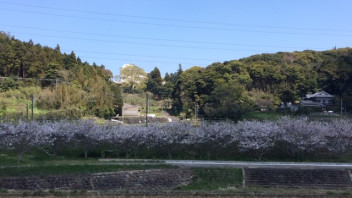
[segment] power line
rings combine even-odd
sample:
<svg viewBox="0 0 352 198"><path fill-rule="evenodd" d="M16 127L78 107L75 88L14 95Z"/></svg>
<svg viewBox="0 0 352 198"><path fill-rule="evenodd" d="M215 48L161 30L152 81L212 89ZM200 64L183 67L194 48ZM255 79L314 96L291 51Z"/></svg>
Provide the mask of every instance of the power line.
<svg viewBox="0 0 352 198"><path fill-rule="evenodd" d="M116 41L112 40L92 39L88 39L75 37L63 36L50 35L40 34L27 33L19 32L15 32L13 33L19 34L35 36L40 36L57 38L61 38L77 40L91 41L98 42L116 43L121 44L129 44L140 45L151 46L170 47L184 48L199 49L213 50L232 51L237 51L258 52L262 52L262 50L258 50L238 49L222 48L214 47L194 46L177 45L167 44L160 44L148 43L136 42Z"/></svg>
<svg viewBox="0 0 352 198"><path fill-rule="evenodd" d="M123 20L119 20L103 18L82 17L78 16L66 15L49 13L41 12L36 12L24 10L15 10L0 8L0 10L14 12L16 12L34 14L45 15L62 17L66 17L80 19L96 20L101 21L107 21L132 24L148 25L152 25L166 27L186 28L193 29L215 30L223 31L244 32L260 33L279 34L303 35L320 36L340 36L344 37L351 36L351 34L334 34L312 33L290 32L262 31L264 30L245 30L241 29L221 28L212 27L192 26L179 25L167 24L153 23L145 22L133 21Z"/></svg>
<svg viewBox="0 0 352 198"><path fill-rule="evenodd" d="M178 64L182 59L187 60L197 60L213 62L222 62L217 60L199 59L192 58L172 57L148 56L143 55L123 54L115 53L103 52L99 52L79 50L67 50L67 49L64 51L69 51L84 52L101 54L114 55L135 56L139 57L154 58L175 59L180 59L174 62L166 61L143 60L135 59L126 59L108 58L104 57L88 56L81 55L78 57L83 57L93 59L118 60L121 61L125 61L134 62L138 61L154 63L169 64ZM202 47L190 46L167 45L163 45L151 44L143 43L123 42L107 40L102 40L86 39L74 37L69 37L50 35L35 34L21 33L17 33L20 34L30 35L43 36L62 38L65 38L77 40L86 40L103 42L107 42L134 44L146 45L157 46L178 47L188 48L209 49L219 50L234 51L239 51L264 52L261 50L251 50L235 49L213 48ZM181 61L184 63L182 64L196 65L200 66L201 65L209 65L210 63L201 64L197 64Z"/></svg>
<svg viewBox="0 0 352 198"><path fill-rule="evenodd" d="M171 64L179 64L180 62L180 60L175 60L174 62L164 61L159 61L147 60L131 59L124 59L112 58L100 57L84 56L78 56L81 57L94 59L98 59L113 60L122 61L135 62L139 62L137 61L144 62L148 62L156 64L156 63ZM212 63L201 64L197 64L185 62L182 62L182 64L186 64L195 66L195 65L199 66L204 65L208 65ZM218 61L214 61L212 62L216 62Z"/></svg>
<svg viewBox="0 0 352 198"><path fill-rule="evenodd" d="M216 25L220 25L233 26L262 28L283 29L303 30L324 31L333 31L348 32L352 31L352 30L331 29L317 28L294 27L276 26L253 25L243 24L225 23L219 22L199 21L195 20L175 19L170 18L150 17L143 16L129 15L118 14L114 13L100 12L94 11L78 10L74 9L58 8L51 7L26 4L22 4L10 2L0 2L2 4L14 5L21 6L36 8L47 9L74 12L103 15L112 16L127 17L131 18L146 19L155 20L170 21L179 22L196 23L205 24Z"/></svg>
<svg viewBox="0 0 352 198"><path fill-rule="evenodd" d="M155 38L147 37L138 37L134 36L118 35L108 34L92 33L73 31L68 31L56 29L38 28L34 27L30 27L13 25L0 24L0 25L9 27L22 28L27 29L42 30L46 31L57 32L77 34L81 34L97 36L117 37L124 38L142 39L147 40L165 41L178 42L193 43L206 44L219 45L240 46L253 47L278 48L285 48L300 49L305 47L282 46L270 45L255 45L251 44L231 43L211 42L200 41L188 40L168 39Z"/></svg>
<svg viewBox="0 0 352 198"><path fill-rule="evenodd" d="M194 60L211 61L215 62L216 60L205 59L195 58L176 57L168 57L156 56L140 55L132 54L118 53L102 52L92 51L78 50L73 50L76 52L86 53L84 52L98 54L114 55L131 56L136 57L153 58L170 59L179 59L190 60ZM70 51L72 50L64 49L62 50L66 51Z"/></svg>

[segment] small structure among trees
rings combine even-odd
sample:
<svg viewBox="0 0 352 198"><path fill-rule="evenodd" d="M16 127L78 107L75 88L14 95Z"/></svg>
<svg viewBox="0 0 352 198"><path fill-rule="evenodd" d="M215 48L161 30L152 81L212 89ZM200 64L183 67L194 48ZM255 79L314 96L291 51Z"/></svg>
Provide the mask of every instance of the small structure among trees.
<svg viewBox="0 0 352 198"><path fill-rule="evenodd" d="M302 97L301 105L305 107L323 107L323 108L327 106L333 105L334 96L324 91L320 91L313 94L306 94L306 95L303 99Z"/></svg>
<svg viewBox="0 0 352 198"><path fill-rule="evenodd" d="M125 104L122 111L122 116L140 116L140 112L139 107L135 105Z"/></svg>

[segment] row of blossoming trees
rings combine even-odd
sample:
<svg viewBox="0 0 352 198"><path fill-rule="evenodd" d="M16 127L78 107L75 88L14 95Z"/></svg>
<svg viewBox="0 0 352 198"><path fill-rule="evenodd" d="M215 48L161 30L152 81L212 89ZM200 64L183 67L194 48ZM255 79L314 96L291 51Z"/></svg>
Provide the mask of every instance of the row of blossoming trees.
<svg viewBox="0 0 352 198"><path fill-rule="evenodd" d="M284 117L277 121L244 121L236 123L225 122L210 124L206 124L196 127L184 122L161 125L153 125L148 127L140 126L105 126L97 125L90 121L79 121L71 122L65 121L41 123L35 122L25 122L21 121L15 124L6 123L1 126L0 135L0 150L12 150L17 154L18 164L23 153L36 149L41 149L51 155L62 154L69 155L62 150L72 149L79 150L87 159L89 152L102 153L113 150L117 156L130 157L178 158L207 159L237 159L247 157L261 159L266 156L276 159L285 159L298 160L300 156L311 157L324 157L342 159L347 155L352 153L352 122L347 119L339 119L327 121L311 121L306 118L294 118Z"/></svg>

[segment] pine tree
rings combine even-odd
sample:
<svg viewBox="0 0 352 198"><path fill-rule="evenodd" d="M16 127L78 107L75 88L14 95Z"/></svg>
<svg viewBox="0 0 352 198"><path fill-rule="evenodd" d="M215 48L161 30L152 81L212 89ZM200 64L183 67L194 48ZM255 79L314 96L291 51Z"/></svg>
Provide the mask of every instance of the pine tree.
<svg viewBox="0 0 352 198"><path fill-rule="evenodd" d="M146 91L148 91L154 94L155 98L160 98L160 92L162 85L162 80L161 76L160 71L156 66L153 71L151 71L148 75L148 79L146 83Z"/></svg>
<svg viewBox="0 0 352 198"><path fill-rule="evenodd" d="M173 101L172 106L172 110L175 115L178 115L182 110L183 106L181 98L181 92L182 94L181 86L182 82L181 77L181 75L183 72L181 64L179 64L179 68L176 74L176 80L174 88L172 94Z"/></svg>

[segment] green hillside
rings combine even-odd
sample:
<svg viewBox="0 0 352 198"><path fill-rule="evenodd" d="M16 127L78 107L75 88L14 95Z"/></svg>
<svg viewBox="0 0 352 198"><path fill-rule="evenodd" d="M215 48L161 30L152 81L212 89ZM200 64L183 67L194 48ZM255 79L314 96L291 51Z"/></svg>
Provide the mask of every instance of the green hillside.
<svg viewBox="0 0 352 198"><path fill-rule="evenodd" d="M41 116L49 118L67 117L74 118L78 118L84 116L95 116L107 118L120 113L123 103L119 86L111 81L112 73L103 66L91 65L77 57L73 51L69 54L62 54L58 44L55 49L37 44L35 44L31 41L27 42L23 42L1 32L0 37L0 115L3 117L26 116L26 106L31 103L32 94L34 98L34 109L35 117Z"/></svg>
<svg viewBox="0 0 352 198"><path fill-rule="evenodd" d="M199 113L206 118L224 118L237 119L247 112L259 110L263 108L275 111L281 102L286 102L299 103L300 99L308 93L312 93L322 90L334 95L336 100L336 109L339 109L340 99L344 100L344 105L348 113L352 106L352 48L344 48L318 52L309 50L301 52L281 52L273 54L264 54L256 55L238 60L226 61L222 63L213 63L205 68L199 67L193 67L183 72L177 78L179 84L177 94L174 90L174 98L179 98L182 100L174 101L174 108L175 112L181 112L187 117L191 117L194 113L195 105L199 105Z"/></svg>
<svg viewBox="0 0 352 198"><path fill-rule="evenodd" d="M140 94L147 92L151 94L158 108L168 110L171 114L185 118L194 118L196 113L201 117L212 119L228 119L237 120L243 118L245 114L265 109L271 111L276 111L280 104L289 102L298 104L305 94L323 90L335 96L335 105L332 110L339 111L341 98L343 102L344 111L349 112L352 107L352 48L343 48L324 51L280 52L273 54L259 54L237 60L213 63L206 67L195 66L183 71L181 64L178 70L162 77L157 67L148 74L136 65L132 66L141 70L145 78L137 78L128 73L128 68L121 78L126 80L122 85L123 90L131 95L126 99L133 103L131 94ZM2 33L0 37L0 116L26 115L26 106L31 103L32 94L35 99L34 111L37 116L42 115L48 117L70 117L95 116L106 118L119 114L123 105L120 86L111 81L112 73L103 66L92 65L83 61L72 52L68 54L62 54L59 45L54 49L30 42L22 42L9 35Z"/></svg>

